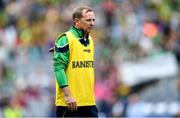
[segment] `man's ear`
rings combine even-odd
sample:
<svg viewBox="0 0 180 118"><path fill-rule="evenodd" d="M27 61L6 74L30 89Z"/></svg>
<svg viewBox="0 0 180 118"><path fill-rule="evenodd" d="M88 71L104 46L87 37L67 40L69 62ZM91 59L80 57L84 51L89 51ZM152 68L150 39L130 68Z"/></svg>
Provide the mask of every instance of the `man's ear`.
<svg viewBox="0 0 180 118"><path fill-rule="evenodd" d="M77 24L79 20L78 18L75 18L74 21L75 24Z"/></svg>

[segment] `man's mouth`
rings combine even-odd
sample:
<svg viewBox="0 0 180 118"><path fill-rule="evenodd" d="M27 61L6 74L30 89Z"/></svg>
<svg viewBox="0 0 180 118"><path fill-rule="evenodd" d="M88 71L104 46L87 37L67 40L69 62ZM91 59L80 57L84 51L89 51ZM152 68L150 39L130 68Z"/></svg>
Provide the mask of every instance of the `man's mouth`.
<svg viewBox="0 0 180 118"><path fill-rule="evenodd" d="M93 29L91 28L93 27L88 27L89 30Z"/></svg>

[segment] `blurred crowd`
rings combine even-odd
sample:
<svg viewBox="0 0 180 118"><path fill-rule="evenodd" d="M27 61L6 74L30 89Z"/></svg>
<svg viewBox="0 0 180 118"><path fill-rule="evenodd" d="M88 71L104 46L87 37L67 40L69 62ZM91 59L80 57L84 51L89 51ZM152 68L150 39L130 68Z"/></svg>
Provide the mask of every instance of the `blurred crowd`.
<svg viewBox="0 0 180 118"><path fill-rule="evenodd" d="M76 6L85 4L90 6L94 9L96 16L96 26L92 33L95 44L95 93L99 112L99 116L104 117L114 116L119 117L165 116L176 117L180 116L180 39L180 16L178 12L180 9L180 0L90 0L4 0L0 0L0 116L11 117L19 117L34 116L38 117L47 116L51 117L55 116L54 99L55 95L54 82L52 54L48 53L48 49L52 47L57 37L63 32L69 29L72 24L72 11ZM148 78L148 81L141 80L141 78L136 78L139 83L131 84L125 82L126 76L123 75L123 65L129 63L137 64L143 63L145 59L160 59L165 60L167 52L174 60L169 62L175 69L174 73L166 76L155 76ZM155 65L149 72L164 64L160 65ZM145 70L139 69L140 73L145 73Z"/></svg>

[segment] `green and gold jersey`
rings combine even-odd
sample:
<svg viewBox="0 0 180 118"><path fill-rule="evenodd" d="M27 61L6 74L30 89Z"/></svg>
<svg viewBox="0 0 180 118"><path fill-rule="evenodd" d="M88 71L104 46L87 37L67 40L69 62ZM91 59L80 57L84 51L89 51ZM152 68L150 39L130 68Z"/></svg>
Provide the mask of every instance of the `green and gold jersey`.
<svg viewBox="0 0 180 118"><path fill-rule="evenodd" d="M66 106L62 92L60 88L64 87L65 86L69 86L71 92L73 96L77 101L77 105L80 106L84 106L95 105L94 90L94 48L93 41L90 36L86 38L89 40L83 41L82 42L83 33L82 31L75 28L76 27L72 27L69 31L62 35L57 39L54 49L55 47L54 54L54 70L56 78L56 106Z"/></svg>
<svg viewBox="0 0 180 118"><path fill-rule="evenodd" d="M73 97L76 99L78 107L79 106L88 106L95 105L94 88L94 46L93 41L89 35L89 45L87 46L82 45L80 41L69 31L70 32L66 32L67 40L68 38L69 50L69 62L68 64L65 72L67 77L69 87ZM56 106L66 106L66 102L64 100L63 94L57 82L56 84Z"/></svg>

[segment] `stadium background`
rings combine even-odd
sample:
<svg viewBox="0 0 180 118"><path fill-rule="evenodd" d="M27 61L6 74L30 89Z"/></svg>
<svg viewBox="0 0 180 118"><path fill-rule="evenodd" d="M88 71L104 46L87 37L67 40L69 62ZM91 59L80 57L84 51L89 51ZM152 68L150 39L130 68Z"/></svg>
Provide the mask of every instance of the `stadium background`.
<svg viewBox="0 0 180 118"><path fill-rule="evenodd" d="M47 50L52 47L57 36L68 29L72 25L72 21L71 17L72 11L76 6L84 4L90 5L95 10L96 16L96 26L92 33L95 43L95 75L96 80L95 87L95 91L100 117L117 116L139 117L148 116L167 116L169 117L180 116L180 40L179 36L180 20L180 15L178 12L180 9L180 0L0 0L0 117L9 115L13 118L15 114L24 117L29 116L44 117L46 116L51 117L55 116L54 107L54 79L52 63L52 55Z"/></svg>

